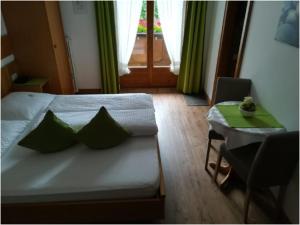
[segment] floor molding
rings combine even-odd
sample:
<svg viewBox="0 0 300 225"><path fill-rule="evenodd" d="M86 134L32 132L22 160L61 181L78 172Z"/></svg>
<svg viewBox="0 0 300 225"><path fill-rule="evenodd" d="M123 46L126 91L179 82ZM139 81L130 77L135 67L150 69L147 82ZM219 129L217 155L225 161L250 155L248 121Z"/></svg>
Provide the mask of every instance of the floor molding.
<svg viewBox="0 0 300 225"><path fill-rule="evenodd" d="M205 90L203 90L203 94L205 97L207 101L209 106L212 106L212 101L209 97Z"/></svg>
<svg viewBox="0 0 300 225"><path fill-rule="evenodd" d="M78 89L77 94L101 94L102 93L102 89Z"/></svg>

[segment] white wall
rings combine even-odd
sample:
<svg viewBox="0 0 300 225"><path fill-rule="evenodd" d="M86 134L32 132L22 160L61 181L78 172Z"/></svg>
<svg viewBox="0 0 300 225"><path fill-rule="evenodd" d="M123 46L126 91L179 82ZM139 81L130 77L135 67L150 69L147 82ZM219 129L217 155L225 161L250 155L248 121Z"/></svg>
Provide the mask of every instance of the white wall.
<svg viewBox="0 0 300 225"><path fill-rule="evenodd" d="M274 38L276 33L278 21L281 13L282 2L255 2L251 19L242 67L240 77L249 78L253 81L253 89L252 93L256 99L264 105L267 109L271 111L274 116L290 130L297 130L299 122L298 116L299 114L299 97L298 93L299 89L299 48L275 40Z"/></svg>
<svg viewBox="0 0 300 225"><path fill-rule="evenodd" d="M74 13L73 6L73 2L62 1L59 3L60 7L63 23L65 35L71 38L71 51L72 55L73 63L75 67L75 76L76 84L78 89L97 89L101 87L100 75L99 54L96 25L96 19L95 15L94 2L89 1L83 2L83 11L81 12Z"/></svg>
<svg viewBox="0 0 300 225"><path fill-rule="evenodd" d="M204 64L203 74L204 78L204 90L210 99L212 99L213 86L216 69L217 60L220 40L224 13L225 7L225 1L209 1L207 7L206 27L205 34Z"/></svg>
<svg viewBox="0 0 300 225"><path fill-rule="evenodd" d="M255 2L252 13L242 66L240 78L249 78L253 81L252 94L257 102L261 104L279 120L288 130L299 130L299 48L274 40L280 15L281 15L282 2ZM299 188L298 181L299 173L297 169L289 186L284 205L287 214L293 223L299 223L298 213L299 207Z"/></svg>

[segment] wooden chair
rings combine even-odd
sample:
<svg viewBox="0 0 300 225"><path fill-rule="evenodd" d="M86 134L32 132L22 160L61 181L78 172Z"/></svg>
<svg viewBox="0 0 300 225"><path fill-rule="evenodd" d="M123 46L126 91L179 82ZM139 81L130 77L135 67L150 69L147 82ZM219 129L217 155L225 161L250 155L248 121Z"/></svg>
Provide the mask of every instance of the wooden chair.
<svg viewBox="0 0 300 225"><path fill-rule="evenodd" d="M231 164L231 165L240 178L245 181L247 185L244 214L244 222L247 223L250 199L254 189L263 188L267 188L273 186L280 186L280 191L277 203L279 212L281 212L282 198L285 188L288 183L297 164L299 156L299 134L299 131L289 132L271 135L267 137L263 143L255 143L233 149L227 149L224 143L222 144L219 153L214 178L216 182L222 156Z"/></svg>
<svg viewBox="0 0 300 225"><path fill-rule="evenodd" d="M220 77L217 82L215 100L214 99L214 104L216 104L225 101L242 101L245 96L249 96L250 95L251 85L251 80L247 79L237 79L229 77ZM220 134L215 131L209 126L207 150L205 164L205 170L211 175L208 169L208 164L210 149L212 146L211 144L212 140L224 140L224 137Z"/></svg>

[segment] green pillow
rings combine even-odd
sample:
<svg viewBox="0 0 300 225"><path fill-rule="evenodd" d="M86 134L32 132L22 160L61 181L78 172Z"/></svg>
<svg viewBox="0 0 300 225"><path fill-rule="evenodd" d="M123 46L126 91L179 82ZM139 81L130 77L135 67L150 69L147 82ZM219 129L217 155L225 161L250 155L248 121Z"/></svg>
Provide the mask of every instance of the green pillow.
<svg viewBox="0 0 300 225"><path fill-rule="evenodd" d="M105 108L106 107L102 107L99 111L91 121L80 130L77 134L78 140L85 144L90 148L97 149L103 149L112 147L117 145L121 143L127 139L130 135L130 133L116 122L110 115Z"/></svg>
<svg viewBox="0 0 300 225"><path fill-rule="evenodd" d="M71 146L76 143L76 133L64 122L55 116L53 112L49 110L39 125L18 143L20 145L44 153L50 153L59 151Z"/></svg>

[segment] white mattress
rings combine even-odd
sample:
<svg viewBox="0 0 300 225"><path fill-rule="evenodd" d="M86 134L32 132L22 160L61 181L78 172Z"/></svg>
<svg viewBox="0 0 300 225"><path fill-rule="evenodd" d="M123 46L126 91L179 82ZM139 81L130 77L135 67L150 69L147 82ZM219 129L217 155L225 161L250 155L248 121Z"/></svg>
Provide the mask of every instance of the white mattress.
<svg viewBox="0 0 300 225"><path fill-rule="evenodd" d="M158 191L160 176L160 172L156 142L156 138L152 135L147 137L133 137L124 143L116 147L105 150L92 150L82 145L77 145L61 152L53 154L42 154L20 146L15 146L1 158L2 166L1 170L2 186L2 203L44 202L81 200L114 199L149 197L154 196Z"/></svg>

